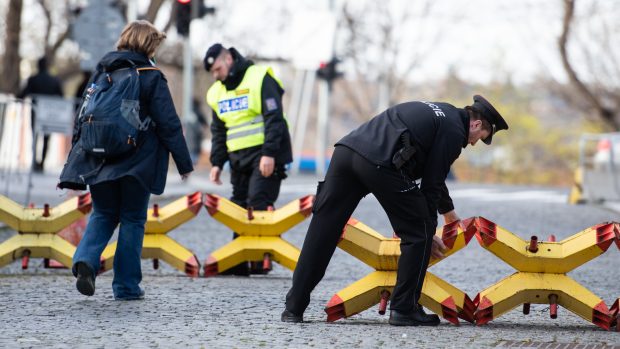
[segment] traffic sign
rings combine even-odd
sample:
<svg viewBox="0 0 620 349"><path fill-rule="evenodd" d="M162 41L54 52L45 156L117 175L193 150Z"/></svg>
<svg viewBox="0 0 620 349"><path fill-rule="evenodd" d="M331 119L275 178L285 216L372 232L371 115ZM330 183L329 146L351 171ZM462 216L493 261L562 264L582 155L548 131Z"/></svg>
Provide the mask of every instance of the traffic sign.
<svg viewBox="0 0 620 349"><path fill-rule="evenodd" d="M80 14L77 18L72 27L72 37L77 42L80 47L82 58L80 62L80 69L88 71L93 71L101 57L110 51L115 50L115 45L126 22L118 9L113 7L107 1L92 1Z"/></svg>
<svg viewBox="0 0 620 349"><path fill-rule="evenodd" d="M68 134L68 135L72 134L73 126L74 104L72 100L68 100L61 97L44 95L36 95L33 96L35 103L34 105L36 118L35 123L36 132L44 134L57 133Z"/></svg>

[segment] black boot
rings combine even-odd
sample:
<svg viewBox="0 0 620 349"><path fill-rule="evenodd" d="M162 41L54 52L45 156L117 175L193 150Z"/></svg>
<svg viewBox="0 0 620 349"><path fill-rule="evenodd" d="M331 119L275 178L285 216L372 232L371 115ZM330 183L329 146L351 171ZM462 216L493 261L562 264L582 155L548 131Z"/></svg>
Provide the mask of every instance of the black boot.
<svg viewBox="0 0 620 349"><path fill-rule="evenodd" d="M419 304L415 309L408 313L402 313L396 310L391 310L389 321L389 324L395 326L437 326L440 322L438 315L434 314L426 314L423 309Z"/></svg>
<svg viewBox="0 0 620 349"><path fill-rule="evenodd" d="M248 262L243 262L239 264L220 273L220 275L229 275L244 276L248 276L250 275L250 271L249 267Z"/></svg>
<svg viewBox="0 0 620 349"><path fill-rule="evenodd" d="M283 322L298 323L302 323L303 321L303 314L301 315L297 315L285 309L282 313L281 316L281 321Z"/></svg>
<svg viewBox="0 0 620 349"><path fill-rule="evenodd" d="M75 267L77 274L76 289L82 294L88 296L94 295L95 291L95 278L94 273L91 269L86 263L82 262L77 262Z"/></svg>

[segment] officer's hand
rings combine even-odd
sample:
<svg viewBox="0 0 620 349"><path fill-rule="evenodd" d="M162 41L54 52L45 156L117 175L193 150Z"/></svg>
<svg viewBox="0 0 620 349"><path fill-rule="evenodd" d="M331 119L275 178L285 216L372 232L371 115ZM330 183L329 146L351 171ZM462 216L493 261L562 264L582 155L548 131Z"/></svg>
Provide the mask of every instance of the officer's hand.
<svg viewBox="0 0 620 349"><path fill-rule="evenodd" d="M220 179L221 171L220 167L216 166L213 166L210 172L210 181L218 185L221 185L222 183Z"/></svg>
<svg viewBox="0 0 620 349"><path fill-rule="evenodd" d="M448 224L457 221L461 220L455 212L455 210L450 210L452 211L446 212L447 213L443 214L444 220L444 224Z"/></svg>
<svg viewBox="0 0 620 349"><path fill-rule="evenodd" d="M431 256L437 259L440 259L444 257L444 253L447 249L447 248L440 237L436 235L433 235L433 239L431 251Z"/></svg>
<svg viewBox="0 0 620 349"><path fill-rule="evenodd" d="M184 181L188 179L191 174L191 172L186 172L188 173L181 174L181 178L183 182Z"/></svg>
<svg viewBox="0 0 620 349"><path fill-rule="evenodd" d="M275 161L273 157L266 156L262 156L260 160L259 167L260 173L261 171L262 176L267 177L271 176L273 173L275 165Z"/></svg>

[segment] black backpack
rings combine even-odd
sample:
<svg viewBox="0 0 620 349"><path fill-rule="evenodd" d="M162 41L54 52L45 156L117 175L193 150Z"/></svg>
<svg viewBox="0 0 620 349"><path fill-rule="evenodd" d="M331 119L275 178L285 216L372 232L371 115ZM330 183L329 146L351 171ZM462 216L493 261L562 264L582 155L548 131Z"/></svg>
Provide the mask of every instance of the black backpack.
<svg viewBox="0 0 620 349"><path fill-rule="evenodd" d="M137 148L140 133L148 131L152 119L148 117L144 120L140 120L140 84L139 75L141 70L159 70L154 67L139 67L132 65L131 67L118 69L110 72L100 71L96 73L89 88L85 91L78 117L79 127L79 140L84 151L94 156L104 158L113 158L128 154Z"/></svg>

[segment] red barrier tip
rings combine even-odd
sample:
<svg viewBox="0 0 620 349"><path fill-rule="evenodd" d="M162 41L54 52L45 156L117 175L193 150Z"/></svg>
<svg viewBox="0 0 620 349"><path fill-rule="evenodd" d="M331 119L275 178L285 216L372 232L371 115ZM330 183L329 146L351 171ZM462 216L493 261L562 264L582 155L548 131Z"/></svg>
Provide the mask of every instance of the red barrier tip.
<svg viewBox="0 0 620 349"><path fill-rule="evenodd" d="M196 256L194 254L193 256L187 259L185 263L185 274L191 277L197 277L199 276L200 264Z"/></svg>

